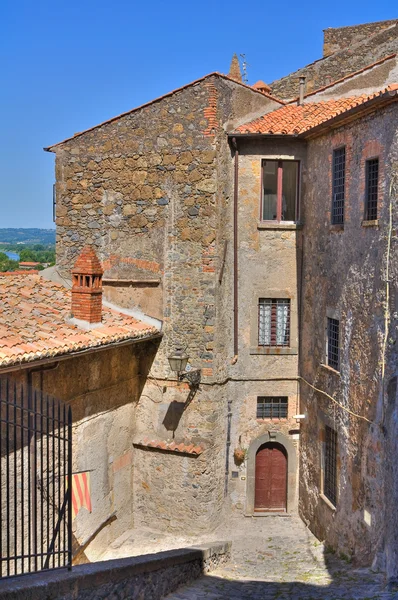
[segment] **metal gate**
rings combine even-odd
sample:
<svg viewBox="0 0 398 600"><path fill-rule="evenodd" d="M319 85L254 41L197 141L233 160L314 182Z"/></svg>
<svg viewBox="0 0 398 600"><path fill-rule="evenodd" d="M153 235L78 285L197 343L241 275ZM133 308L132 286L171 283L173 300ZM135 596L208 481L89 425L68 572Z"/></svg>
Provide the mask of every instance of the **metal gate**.
<svg viewBox="0 0 398 600"><path fill-rule="evenodd" d="M48 569L72 566L72 538L71 487L67 483L71 481L72 463L72 421L71 408L58 400L40 391L32 389L25 384L19 385L7 378L0 378L0 453L1 459L0 482L0 577L4 577Z"/></svg>

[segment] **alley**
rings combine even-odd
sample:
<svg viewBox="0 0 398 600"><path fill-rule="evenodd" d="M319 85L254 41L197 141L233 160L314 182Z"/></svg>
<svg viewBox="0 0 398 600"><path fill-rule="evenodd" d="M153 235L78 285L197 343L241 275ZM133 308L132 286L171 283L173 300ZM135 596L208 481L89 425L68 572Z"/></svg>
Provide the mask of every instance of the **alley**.
<svg viewBox="0 0 398 600"><path fill-rule="evenodd" d="M325 551L324 546L314 538L298 517L268 517L231 521L229 528L217 531L218 539L232 539L232 560L211 573L167 596L167 600L298 600L302 599L331 600L373 600L380 599L389 600L398 599L398 589L389 591L385 588L383 577L366 569L354 569L349 562Z"/></svg>

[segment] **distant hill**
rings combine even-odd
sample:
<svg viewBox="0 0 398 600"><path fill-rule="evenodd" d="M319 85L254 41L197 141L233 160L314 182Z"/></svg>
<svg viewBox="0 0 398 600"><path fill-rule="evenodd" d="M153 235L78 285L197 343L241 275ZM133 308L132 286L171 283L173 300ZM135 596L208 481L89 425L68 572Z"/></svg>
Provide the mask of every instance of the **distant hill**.
<svg viewBox="0 0 398 600"><path fill-rule="evenodd" d="M46 245L51 244L55 244L55 229L22 228L0 228L0 244L15 244L19 243L24 244L41 244Z"/></svg>

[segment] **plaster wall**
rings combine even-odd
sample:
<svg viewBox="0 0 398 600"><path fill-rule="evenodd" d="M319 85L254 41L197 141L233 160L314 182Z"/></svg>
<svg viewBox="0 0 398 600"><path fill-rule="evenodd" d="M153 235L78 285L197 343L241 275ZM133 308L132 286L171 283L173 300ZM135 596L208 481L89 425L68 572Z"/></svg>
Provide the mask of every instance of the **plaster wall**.
<svg viewBox="0 0 398 600"><path fill-rule="evenodd" d="M239 354L228 369L232 380L227 387L230 427L230 439L226 475L226 486L231 510L245 514L253 514L252 490L248 487L253 484L248 474L254 467L249 458L252 448L270 432L280 435L285 445L290 443L297 454L299 439L299 425L293 416L299 413L298 372L298 323L299 279L301 255L300 246L300 224L288 224L265 223L260 221L260 208L262 181L261 168L262 159L300 160L301 195L305 194L306 176L306 145L301 142L291 143L283 141L247 141L240 138L238 142L239 153L238 218L238 331ZM258 346L258 299L263 298L291 298L291 335L289 348L266 348ZM288 396L288 419L256 419L257 400L258 396ZM297 510L297 461L290 477L288 511ZM235 464L234 450L240 448L246 450L246 460L241 464ZM228 296L229 308L224 305L223 314L231 314L232 297ZM227 266L227 276L232 277L232 257Z"/></svg>

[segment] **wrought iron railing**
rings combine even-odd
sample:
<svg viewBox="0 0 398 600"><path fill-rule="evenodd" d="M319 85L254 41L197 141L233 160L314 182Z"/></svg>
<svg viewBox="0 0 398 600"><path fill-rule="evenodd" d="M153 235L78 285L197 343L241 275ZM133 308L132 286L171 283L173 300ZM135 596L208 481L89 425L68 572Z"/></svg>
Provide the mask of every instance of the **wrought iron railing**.
<svg viewBox="0 0 398 600"><path fill-rule="evenodd" d="M18 384L4 376L0 381L0 451L1 460L0 481L0 578L54 568L70 567L72 560L72 537L71 488L68 484L72 479L72 422L71 407L41 391L35 390L24 384Z"/></svg>

